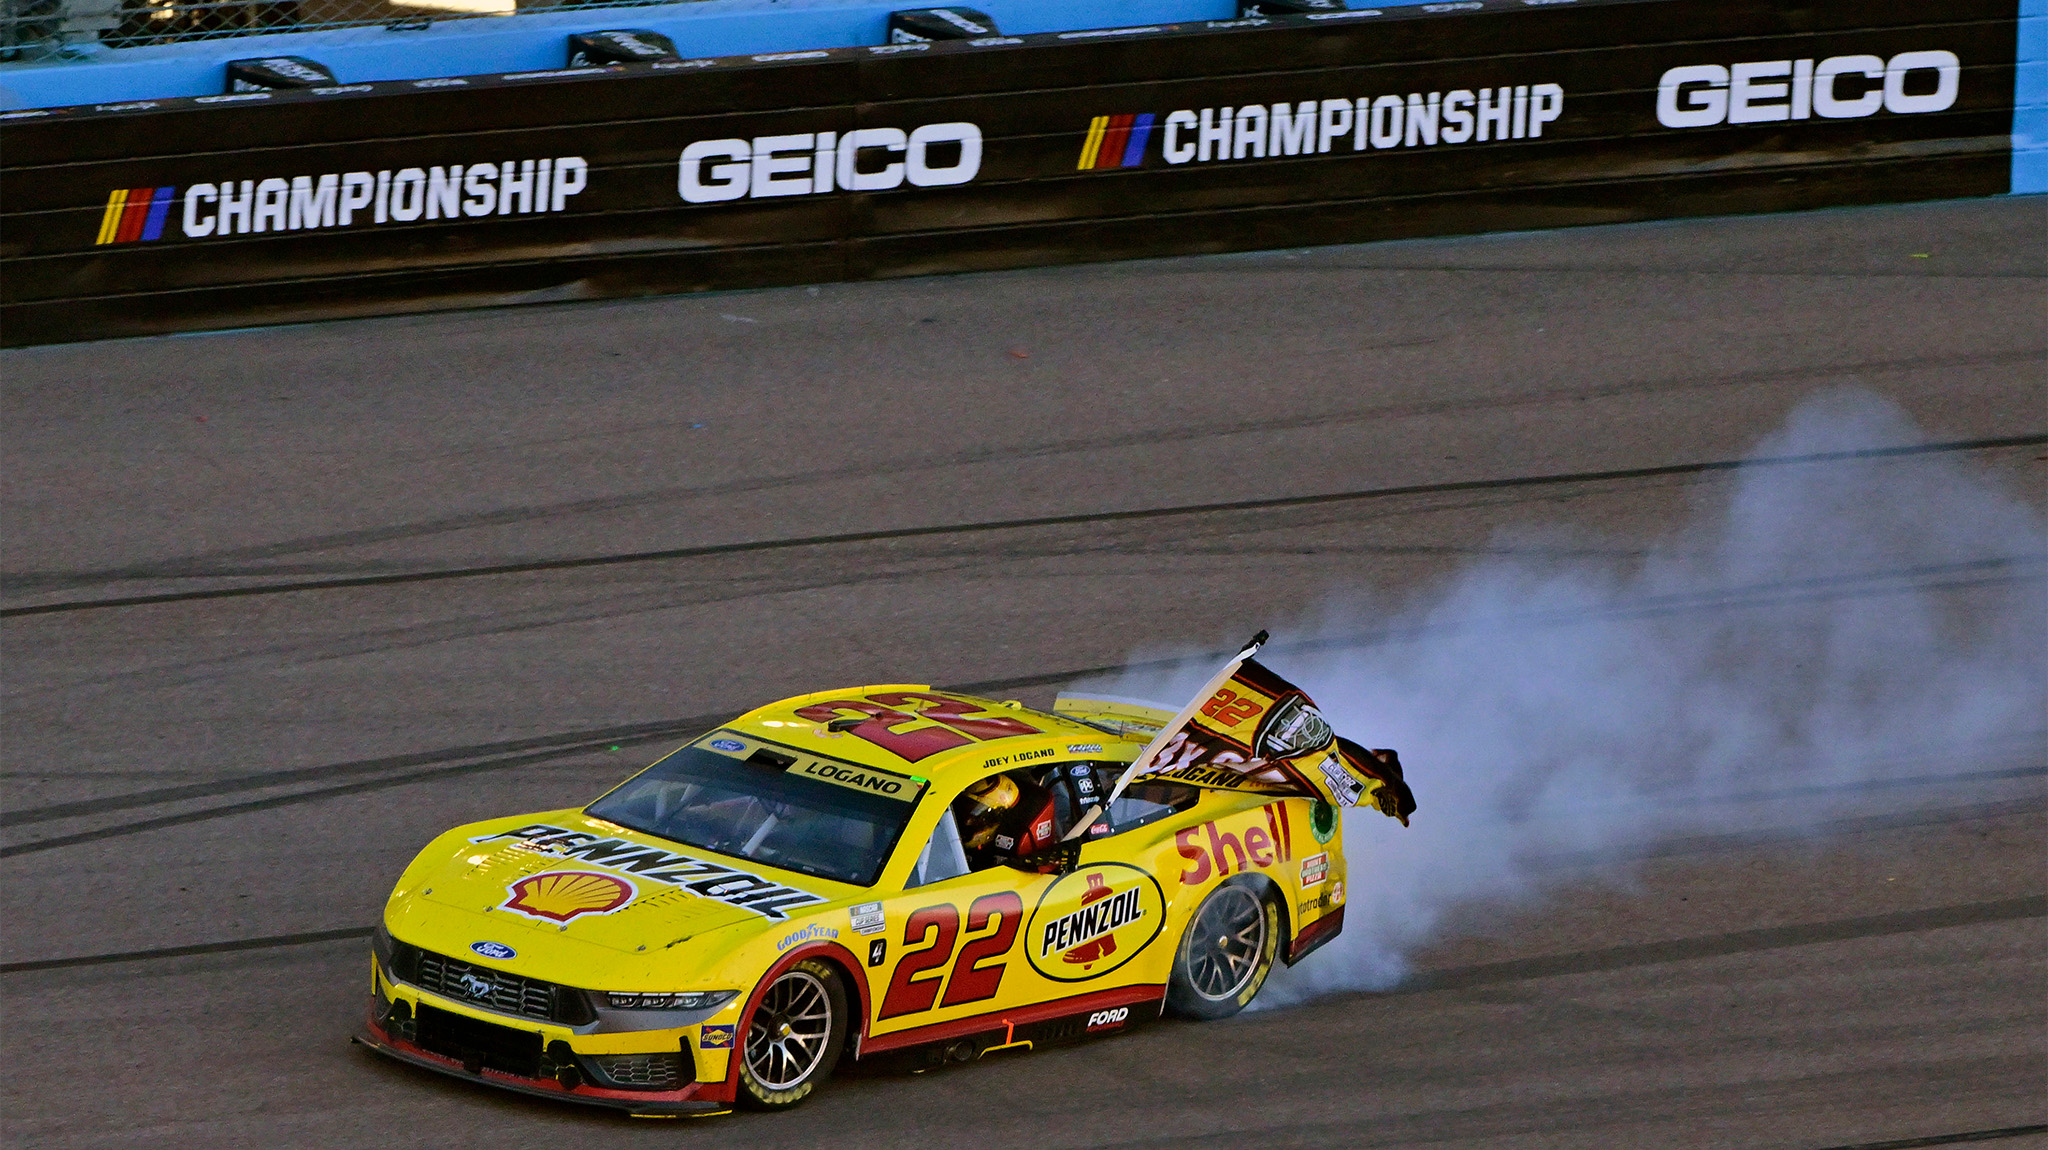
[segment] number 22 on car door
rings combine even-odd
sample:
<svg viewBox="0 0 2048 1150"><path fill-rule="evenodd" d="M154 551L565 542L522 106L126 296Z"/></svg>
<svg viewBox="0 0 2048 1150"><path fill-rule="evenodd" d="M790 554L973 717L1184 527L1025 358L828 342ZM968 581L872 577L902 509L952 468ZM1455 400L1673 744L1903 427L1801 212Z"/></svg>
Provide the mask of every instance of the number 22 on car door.
<svg viewBox="0 0 2048 1150"><path fill-rule="evenodd" d="M902 892L889 900L886 937L892 958L873 998L876 1017L870 1032L876 1036L977 1015L1035 999L1040 988L1019 944L1028 912L1053 879L1005 866L997 866Z"/></svg>

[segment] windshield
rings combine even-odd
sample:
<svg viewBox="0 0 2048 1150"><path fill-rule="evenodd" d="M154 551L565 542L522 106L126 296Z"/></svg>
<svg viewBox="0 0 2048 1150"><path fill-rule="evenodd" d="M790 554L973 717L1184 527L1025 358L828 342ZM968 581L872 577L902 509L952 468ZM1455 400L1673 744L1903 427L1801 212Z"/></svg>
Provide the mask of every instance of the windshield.
<svg viewBox="0 0 2048 1150"><path fill-rule="evenodd" d="M923 780L853 765L722 730L663 759L586 808L592 816L682 844L855 885L871 885L888 858L925 785Z"/></svg>

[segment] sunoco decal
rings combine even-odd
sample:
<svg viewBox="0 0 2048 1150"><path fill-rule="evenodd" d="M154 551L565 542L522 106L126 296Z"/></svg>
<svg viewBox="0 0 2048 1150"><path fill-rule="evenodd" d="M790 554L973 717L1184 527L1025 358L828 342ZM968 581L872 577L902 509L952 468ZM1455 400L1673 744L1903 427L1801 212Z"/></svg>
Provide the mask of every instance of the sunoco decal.
<svg viewBox="0 0 2048 1150"><path fill-rule="evenodd" d="M788 918L783 909L827 901L823 896L783 885L734 868L616 838L607 838L546 824L533 824L516 830L471 839L477 843L513 838L516 848L555 857L570 858L627 872L643 880L659 881L683 888L697 895L755 912L775 922Z"/></svg>
<svg viewBox="0 0 2048 1150"><path fill-rule="evenodd" d="M1097 864L1061 877L1049 887L1034 911L1025 931L1027 961L1043 976L1059 982L1080 982L1102 977L1134 958L1159 934L1164 924L1164 899L1156 881L1142 869L1124 864Z"/></svg>

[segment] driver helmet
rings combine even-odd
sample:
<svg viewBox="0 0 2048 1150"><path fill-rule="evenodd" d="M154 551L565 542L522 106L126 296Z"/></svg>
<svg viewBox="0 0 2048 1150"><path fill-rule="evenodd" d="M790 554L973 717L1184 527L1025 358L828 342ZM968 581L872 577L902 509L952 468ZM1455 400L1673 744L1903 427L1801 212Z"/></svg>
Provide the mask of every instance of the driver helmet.
<svg viewBox="0 0 2048 1150"><path fill-rule="evenodd" d="M973 802L970 817L983 818L1014 807L1019 798L1019 790L1015 782L1005 775L999 774L978 781L967 787L963 795Z"/></svg>
<svg viewBox="0 0 2048 1150"><path fill-rule="evenodd" d="M971 850L984 850L996 836L1004 814L1017 804L1021 796L1017 784L1007 776L999 774L976 782L968 787L962 796L970 802L964 821L964 845Z"/></svg>

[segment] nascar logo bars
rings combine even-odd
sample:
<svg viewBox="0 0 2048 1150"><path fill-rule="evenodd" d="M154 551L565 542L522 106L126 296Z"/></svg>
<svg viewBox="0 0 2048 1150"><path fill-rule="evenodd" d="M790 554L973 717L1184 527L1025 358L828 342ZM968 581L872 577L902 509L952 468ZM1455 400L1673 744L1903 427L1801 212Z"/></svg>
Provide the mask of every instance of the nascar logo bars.
<svg viewBox="0 0 2048 1150"><path fill-rule="evenodd" d="M96 245L158 239L162 235L169 212L176 198L176 187L117 189L109 194Z"/></svg>
<svg viewBox="0 0 2048 1150"><path fill-rule="evenodd" d="M1153 112L1095 117L1091 122L1076 166L1077 170L1106 169L1141 166L1155 119Z"/></svg>

